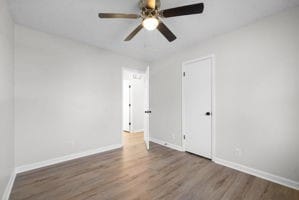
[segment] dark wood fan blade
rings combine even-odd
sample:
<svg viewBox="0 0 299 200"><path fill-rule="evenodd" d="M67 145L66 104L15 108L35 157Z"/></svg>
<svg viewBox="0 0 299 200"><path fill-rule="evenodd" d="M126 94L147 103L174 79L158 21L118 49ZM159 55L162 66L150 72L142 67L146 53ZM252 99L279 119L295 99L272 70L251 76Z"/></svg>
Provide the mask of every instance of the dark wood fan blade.
<svg viewBox="0 0 299 200"><path fill-rule="evenodd" d="M102 18L118 18L133 19L138 19L140 16L136 14L130 14L114 13L99 13L99 17Z"/></svg>
<svg viewBox="0 0 299 200"><path fill-rule="evenodd" d="M171 42L175 40L176 38L176 37L164 23L160 21L160 22L157 28L164 36L169 42Z"/></svg>
<svg viewBox="0 0 299 200"><path fill-rule="evenodd" d="M156 8L156 0L147 0L147 8L154 9Z"/></svg>
<svg viewBox="0 0 299 200"><path fill-rule="evenodd" d="M129 36L124 40L126 41L130 41L143 27L141 23Z"/></svg>
<svg viewBox="0 0 299 200"><path fill-rule="evenodd" d="M187 15L199 14L203 12L204 8L204 4L202 3L197 3L199 4L195 4L179 7L173 8L160 11L159 14L163 17L167 18L169 17L173 17Z"/></svg>

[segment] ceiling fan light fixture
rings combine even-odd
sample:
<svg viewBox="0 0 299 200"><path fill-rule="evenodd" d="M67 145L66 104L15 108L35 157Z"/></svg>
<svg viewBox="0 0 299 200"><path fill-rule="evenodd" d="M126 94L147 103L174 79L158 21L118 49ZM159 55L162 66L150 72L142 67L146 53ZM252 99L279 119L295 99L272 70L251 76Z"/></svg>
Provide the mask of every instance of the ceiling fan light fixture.
<svg viewBox="0 0 299 200"><path fill-rule="evenodd" d="M143 27L148 30L150 31L154 30L158 27L159 23L159 20L155 17L147 17L149 18L145 18L142 23Z"/></svg>
<svg viewBox="0 0 299 200"><path fill-rule="evenodd" d="M107 18L136 19L141 19L142 23L137 26L123 41L130 41L144 28L150 31L157 29L169 42L176 40L176 37L170 29L159 19L176 17L190 15L199 14L203 13L204 9L204 3L198 3L182 6L172 8L168 9L160 10L160 0L139 0L140 13L138 14L111 13L99 13L99 18Z"/></svg>

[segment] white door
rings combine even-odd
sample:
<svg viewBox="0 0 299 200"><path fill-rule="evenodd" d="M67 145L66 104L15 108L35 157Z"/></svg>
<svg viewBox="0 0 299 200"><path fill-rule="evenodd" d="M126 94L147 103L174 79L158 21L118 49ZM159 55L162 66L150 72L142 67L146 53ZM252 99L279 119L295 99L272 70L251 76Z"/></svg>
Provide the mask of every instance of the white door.
<svg viewBox="0 0 299 200"><path fill-rule="evenodd" d="M144 139L146 146L146 147L149 151L149 137L150 139L149 132L149 116L151 112L149 109L149 67L147 67L147 68L144 79L145 83L145 93L144 98L145 96L144 104L145 106L144 111L145 109L144 118Z"/></svg>
<svg viewBox="0 0 299 200"><path fill-rule="evenodd" d="M128 80L124 80L123 83L123 130L129 132L131 132L131 96L130 81Z"/></svg>
<svg viewBox="0 0 299 200"><path fill-rule="evenodd" d="M212 103L212 59L208 58L192 62L185 63L183 66L183 132L185 140L185 151L193 153L211 159L212 149L212 121L211 117Z"/></svg>

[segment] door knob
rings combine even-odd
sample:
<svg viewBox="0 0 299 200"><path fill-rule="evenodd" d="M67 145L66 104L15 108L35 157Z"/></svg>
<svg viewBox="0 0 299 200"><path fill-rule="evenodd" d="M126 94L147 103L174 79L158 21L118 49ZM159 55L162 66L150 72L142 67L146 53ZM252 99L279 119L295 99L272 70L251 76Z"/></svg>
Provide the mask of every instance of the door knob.
<svg viewBox="0 0 299 200"><path fill-rule="evenodd" d="M206 112L206 115L209 116L212 114L210 112Z"/></svg>
<svg viewBox="0 0 299 200"><path fill-rule="evenodd" d="M145 111L145 113L150 114L152 112L150 111Z"/></svg>

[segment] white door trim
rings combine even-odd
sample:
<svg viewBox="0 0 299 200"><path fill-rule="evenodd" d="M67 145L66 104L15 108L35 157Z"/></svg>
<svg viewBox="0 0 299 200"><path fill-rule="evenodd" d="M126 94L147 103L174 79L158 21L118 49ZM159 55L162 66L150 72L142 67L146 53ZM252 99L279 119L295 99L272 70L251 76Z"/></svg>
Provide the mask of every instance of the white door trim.
<svg viewBox="0 0 299 200"><path fill-rule="evenodd" d="M123 125L124 121L123 116L124 112L123 111L124 108L123 105L124 107L123 103L124 99L123 97L124 89L123 91L124 83L124 72L126 68L124 67L122 67L121 70L121 78L120 76L121 80L120 82L121 84L120 83L121 91L121 122L120 120L121 126L120 135L119 135L121 139L121 145L123 148L124 144L124 139L122 135L123 133Z"/></svg>
<svg viewBox="0 0 299 200"><path fill-rule="evenodd" d="M150 95L150 87L149 83L150 79L150 67L149 65L146 69L145 78L144 80L146 81L145 83L144 106L144 112L149 111L150 111L150 101L149 103ZM144 141L146 145L147 150L151 149L150 148L150 113L144 113Z"/></svg>
<svg viewBox="0 0 299 200"><path fill-rule="evenodd" d="M211 152L212 150L211 159L213 160L216 154L216 142L215 125L216 121L215 118L216 114L215 103L215 73L215 57L214 55L211 55L207 56L183 62L181 74L182 94L181 98L182 102L182 147L183 151L185 151L185 141L184 137L185 129L185 108L184 91L183 87L184 83L183 73L184 73L186 65L191 63L200 61L208 59L210 59L212 64L211 65L211 81L212 81L211 85L212 103L211 101L212 108L211 123L212 121L211 130L212 137L211 144Z"/></svg>

